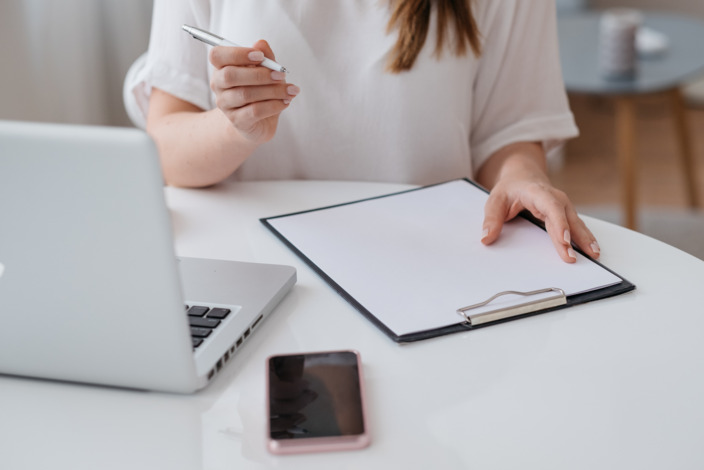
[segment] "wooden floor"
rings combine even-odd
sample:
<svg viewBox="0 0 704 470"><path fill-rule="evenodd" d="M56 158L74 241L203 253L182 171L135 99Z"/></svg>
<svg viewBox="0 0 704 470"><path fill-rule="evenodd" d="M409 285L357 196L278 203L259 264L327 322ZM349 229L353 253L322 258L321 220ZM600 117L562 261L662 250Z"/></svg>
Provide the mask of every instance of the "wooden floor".
<svg viewBox="0 0 704 470"><path fill-rule="evenodd" d="M576 121L581 133L579 137L568 142L565 148L562 163L552 168L552 180L556 186L567 192L575 205L620 205L619 171L614 134L614 105L609 99L580 95L571 95L570 102ZM647 206L686 207L684 180L674 128L667 102L659 97L639 100L636 133L638 141L636 148L638 163L637 186L637 200L639 205ZM689 106L687 111L692 141L699 194L699 208L704 204L704 115L704 109Z"/></svg>

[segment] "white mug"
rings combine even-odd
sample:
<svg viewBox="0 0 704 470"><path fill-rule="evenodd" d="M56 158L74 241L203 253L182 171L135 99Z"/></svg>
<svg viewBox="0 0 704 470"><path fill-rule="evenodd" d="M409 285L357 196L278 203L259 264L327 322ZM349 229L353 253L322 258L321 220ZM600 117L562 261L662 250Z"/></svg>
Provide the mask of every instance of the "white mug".
<svg viewBox="0 0 704 470"><path fill-rule="evenodd" d="M599 27L599 55L598 62L601 75L606 79L633 79L637 72L637 61L636 38L638 30L644 18L639 10L624 8L607 9L601 16Z"/></svg>

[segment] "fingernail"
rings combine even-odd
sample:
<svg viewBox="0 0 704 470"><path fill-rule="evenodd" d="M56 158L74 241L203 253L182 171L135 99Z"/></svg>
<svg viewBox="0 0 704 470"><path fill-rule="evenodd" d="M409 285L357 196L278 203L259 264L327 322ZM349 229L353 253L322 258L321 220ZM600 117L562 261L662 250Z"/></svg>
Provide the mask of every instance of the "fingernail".
<svg viewBox="0 0 704 470"><path fill-rule="evenodd" d="M274 80L280 81L285 79L285 73L278 71L272 71L271 74L271 79Z"/></svg>
<svg viewBox="0 0 704 470"><path fill-rule="evenodd" d="M563 236L565 243L569 245L571 242L571 238L569 230L565 230Z"/></svg>
<svg viewBox="0 0 704 470"><path fill-rule="evenodd" d="M576 260L577 258L575 251L574 251L571 247L567 249L567 253L569 257Z"/></svg>
<svg viewBox="0 0 704 470"><path fill-rule="evenodd" d="M248 53L248 59L254 62L259 62L263 61L265 57L262 51L252 51Z"/></svg>
<svg viewBox="0 0 704 470"><path fill-rule="evenodd" d="M599 245L595 240L590 246L593 252L597 254L600 254L600 247Z"/></svg>
<svg viewBox="0 0 704 470"><path fill-rule="evenodd" d="M487 237L489 233L489 229L488 228L484 228L482 232L482 236L481 238L482 240L486 238Z"/></svg>
<svg viewBox="0 0 704 470"><path fill-rule="evenodd" d="M300 93L300 88L297 86L293 85L289 85L287 88L287 93L290 95L295 96Z"/></svg>
<svg viewBox="0 0 704 470"><path fill-rule="evenodd" d="M289 99L285 99L284 98L283 103L287 105L290 104L291 100Z"/></svg>

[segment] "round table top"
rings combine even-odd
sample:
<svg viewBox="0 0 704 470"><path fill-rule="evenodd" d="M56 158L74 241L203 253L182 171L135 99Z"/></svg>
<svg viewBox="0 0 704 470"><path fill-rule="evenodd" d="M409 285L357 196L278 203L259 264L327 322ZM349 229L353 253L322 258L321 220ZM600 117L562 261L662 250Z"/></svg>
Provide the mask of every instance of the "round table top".
<svg viewBox="0 0 704 470"><path fill-rule="evenodd" d="M593 11L566 15L558 17L558 32L562 70L567 91L572 92L599 94L639 94L663 91L682 85L704 72L704 53L701 46L704 42L704 22L696 19L675 14L655 12L645 12L643 26L663 34L667 37L668 43L666 50L657 54L638 58L636 77L628 79L606 79L601 76L598 66L599 22L602 13Z"/></svg>
<svg viewBox="0 0 704 470"><path fill-rule="evenodd" d="M262 218L411 189L410 185L364 182L308 181L228 182L206 189L165 189L174 228L176 252L182 256L287 264L298 268L297 285L208 387L193 395L154 393L0 376L0 468L104 469L108 468L189 470L250 469L450 469L538 469L542 470L704 468L704 407L701 400L704 392L701 292L704 262L652 238L597 219L584 218L602 246L601 262L638 286L631 293L498 325L400 346L386 337L258 221ZM372 445L360 451L277 457L266 452L265 361L270 354L350 348L360 351L363 359Z"/></svg>

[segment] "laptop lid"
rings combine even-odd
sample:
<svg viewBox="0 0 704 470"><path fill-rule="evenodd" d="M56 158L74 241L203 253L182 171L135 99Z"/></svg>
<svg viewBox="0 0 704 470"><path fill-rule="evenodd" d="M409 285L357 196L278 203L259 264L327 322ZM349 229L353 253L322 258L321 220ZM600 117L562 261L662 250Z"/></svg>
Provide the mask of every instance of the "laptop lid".
<svg viewBox="0 0 704 470"><path fill-rule="evenodd" d="M219 348L213 353L198 353L209 361L196 367L178 265L174 252L170 217L164 201L163 186L156 148L146 133L134 129L9 122L0 122L0 313L4 324L0 330L0 373L187 393L203 386L218 359L227 351L263 308L271 310L296 279L294 268L284 267L286 272L255 309L241 308L250 318L231 320L230 338L219 337L210 341ZM215 272L195 262L193 269L203 272ZM227 279L217 284L227 291ZM191 289L196 296L200 295L197 285Z"/></svg>

